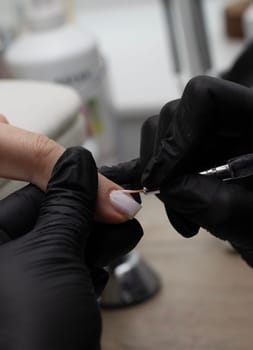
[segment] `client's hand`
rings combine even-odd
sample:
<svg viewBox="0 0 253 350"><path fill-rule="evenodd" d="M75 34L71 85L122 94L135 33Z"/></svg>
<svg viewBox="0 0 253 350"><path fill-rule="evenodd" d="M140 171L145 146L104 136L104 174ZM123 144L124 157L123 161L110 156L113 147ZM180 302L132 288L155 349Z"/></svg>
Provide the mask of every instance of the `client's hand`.
<svg viewBox="0 0 253 350"><path fill-rule="evenodd" d="M107 224L99 223L94 223L91 234L85 247L85 261L89 267L93 281L97 294L99 294L105 285L107 277L101 268L121 256L132 250L141 238L143 233L140 224L135 220L128 221L128 215L114 208L109 200L109 193L111 189L120 189L121 187L99 174L96 217L100 221L106 220ZM4 229L8 234L7 239L14 239L23 235L34 227L38 216L40 207L44 197L43 191L32 185L30 185L12 194L1 201L0 222L0 227ZM36 147L36 134L26 132L11 126L7 129L11 134L14 129L18 139L14 141L19 147L18 152L27 152L32 154L21 155L25 158L29 159L30 167L24 171L22 162L19 163L20 167L19 169L21 176L17 176L19 179L28 180L33 177L28 174L34 164L33 155L37 153L32 149L26 147L22 149L22 142L18 144L18 140L22 140L19 135L25 135L30 138L30 143ZM16 160L11 158L6 160L9 166L6 177L15 178L16 172L12 172L14 168L12 163ZM55 158L61 146L47 139L46 145L51 146L52 154L55 146ZM34 183L38 185L42 182L38 174L32 178L37 179ZM52 171L48 166L46 159L46 150L43 157L44 161L48 168L47 175ZM0 115L0 122L7 123L7 119ZM109 221L118 225L108 224ZM1 239L4 240L4 234L2 233ZM42 139L42 135L38 136ZM35 167L34 172L37 172Z"/></svg>
<svg viewBox="0 0 253 350"><path fill-rule="evenodd" d="M0 116L0 162L1 166L0 171L0 177L26 181L38 186L41 190L45 191L48 182L55 164L64 151L63 147L54 141L43 135L20 129L9 124L7 120L4 116ZM110 200L109 195L112 190L117 190L122 189L120 186L105 178L103 175L99 174L97 201L96 218L98 222L117 223L123 223L131 218L127 209L113 205ZM131 201L131 197L127 198Z"/></svg>
<svg viewBox="0 0 253 350"><path fill-rule="evenodd" d="M159 116L152 117L146 121L142 130L140 159L111 168L110 172L129 180L140 188L144 186L153 189L160 188L161 192L160 199L164 202L167 214L172 224L176 230L186 237L190 237L196 234L201 226L220 238L229 240L246 260L253 266L253 246L251 222L253 197L252 192L253 183L252 178L247 179L252 188L243 189L241 184L223 182L217 179L211 179L196 174L202 171L225 163L228 159L241 155L253 152L253 90L230 82L204 76L194 78L188 83L180 100L173 101L164 106Z"/></svg>

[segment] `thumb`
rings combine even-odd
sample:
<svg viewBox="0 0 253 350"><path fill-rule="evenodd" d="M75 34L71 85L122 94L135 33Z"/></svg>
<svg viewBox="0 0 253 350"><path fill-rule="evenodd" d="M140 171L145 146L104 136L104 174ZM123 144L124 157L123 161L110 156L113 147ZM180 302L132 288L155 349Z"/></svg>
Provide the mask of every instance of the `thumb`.
<svg viewBox="0 0 253 350"><path fill-rule="evenodd" d="M95 163L90 152L81 147L67 149L57 162L54 168L51 179L48 184L44 199L41 206L39 217L35 226L35 231L51 240L56 237L61 239L65 236L73 242L77 239L85 240L89 233L94 214L97 190L97 171Z"/></svg>

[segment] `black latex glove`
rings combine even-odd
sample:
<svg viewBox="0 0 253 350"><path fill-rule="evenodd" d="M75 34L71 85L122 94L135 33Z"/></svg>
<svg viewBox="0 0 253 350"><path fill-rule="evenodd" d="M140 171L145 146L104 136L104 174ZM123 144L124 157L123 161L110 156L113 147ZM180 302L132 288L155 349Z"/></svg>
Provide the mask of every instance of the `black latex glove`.
<svg viewBox="0 0 253 350"><path fill-rule="evenodd" d="M225 163L229 159L236 156L253 152L253 92L249 89L236 84L208 77L199 77L191 80L186 87L181 100L167 104L162 110L159 118L154 118L147 121L143 128L142 135L142 155L146 149L147 161L143 163L144 170L142 177L143 183L149 187L161 187L160 197L165 204L166 210L172 224L184 236L189 237L197 233L200 226L205 228L218 237L230 241L246 260L251 264L253 263L252 216L253 195L251 191L244 188L240 185L225 183L220 180L207 178L203 176L191 175L178 179L183 174L196 174L200 171ZM150 147L149 138L152 129L155 136L154 147ZM173 183L170 179L176 179Z"/></svg>
<svg viewBox="0 0 253 350"><path fill-rule="evenodd" d="M253 94L252 90L230 82L208 77L198 77L191 80L186 87L181 99L167 104L162 110L159 116L148 119L143 125L141 142L140 159L111 168L112 172L118 172L125 182L129 177L133 183L139 183L139 187L144 186L151 188L161 188L161 198L165 204L166 210L171 222L178 232L187 237L191 237L198 232L201 225L217 236L232 242L249 261L250 252L252 248L250 233L253 229L251 222L251 192L239 186L229 185L218 180L207 179L202 176L184 178L171 183L172 179L178 179L186 174L196 174L201 171L224 163L229 159L242 154L253 153Z"/></svg>
<svg viewBox="0 0 253 350"><path fill-rule="evenodd" d="M44 198L44 192L35 186L31 184L11 194L0 202L0 226L3 230L0 235L0 242L3 242L15 239L22 236L33 228L35 224L39 214L40 207ZM94 261L94 256L100 256L100 250L97 251L95 246L92 243L92 248L89 248L89 243L90 237L93 233L95 241L98 240L98 246L100 242L100 231L95 223L92 224L92 232L85 243L85 248L86 252L85 257L85 262L89 270L90 276L97 296L100 296L108 280L108 273L97 264L97 261ZM90 264L88 256L91 256L93 260L92 264ZM104 235L107 229L103 230L101 226L100 228Z"/></svg>
<svg viewBox="0 0 253 350"><path fill-rule="evenodd" d="M111 224L93 223L91 233L87 239L85 246L85 255L84 253L85 262L88 267L90 274L97 296L99 296L105 287L108 277L107 273L103 268L125 254L132 250L140 240L143 234L142 226L134 219L122 224L115 225ZM5 231L0 236L2 243L5 239L5 233L7 233L7 240L17 238L23 235L34 227L44 195L44 193L33 185L29 185L11 194L0 202L1 209L0 212L0 227ZM112 174L108 174L110 179L121 183L120 179ZM99 170L106 176L106 168Z"/></svg>
<svg viewBox="0 0 253 350"><path fill-rule="evenodd" d="M185 233L183 224L186 222L199 227L200 226L206 229L214 235L221 239L229 241L248 263L253 267L253 236L252 232L253 192L249 191L238 184L223 182L217 179L200 175L187 175L171 182L162 188L159 197L165 204L166 209L169 219L171 216L171 211L177 213L178 217L182 219L181 223L182 227L180 227L180 221L177 221L175 225L179 232Z"/></svg>
<svg viewBox="0 0 253 350"><path fill-rule="evenodd" d="M143 166L142 182L146 186L152 188L159 187L172 178L189 173L195 173L224 163L229 159L239 155L253 152L253 91L247 88L231 82L204 76L200 76L191 80L187 85L181 99L167 104L161 111L155 132L155 141L151 147L147 134L151 134L144 130L150 128L149 122L145 123L142 135L142 155L145 151L149 155Z"/></svg>
<svg viewBox="0 0 253 350"><path fill-rule="evenodd" d="M20 236L14 228L8 225L8 233L2 225L0 234L2 238L0 249L0 349L50 350L98 349L101 329L101 320L94 291L88 270L84 263L84 247L91 230L95 208L97 189L97 170L91 154L87 151L80 147L67 150L59 160L55 166L44 197L40 207L39 215L33 228L22 236L13 240L16 236Z"/></svg>

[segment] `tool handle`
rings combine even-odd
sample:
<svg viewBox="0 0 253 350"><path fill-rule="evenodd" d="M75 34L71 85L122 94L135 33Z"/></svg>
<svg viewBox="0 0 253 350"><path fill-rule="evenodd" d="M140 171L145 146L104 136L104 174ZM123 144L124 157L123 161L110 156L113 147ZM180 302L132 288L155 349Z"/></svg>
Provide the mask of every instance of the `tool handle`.
<svg viewBox="0 0 253 350"><path fill-rule="evenodd" d="M253 154L247 154L239 157L234 158L229 160L228 163L230 170L231 178L244 178L253 175Z"/></svg>

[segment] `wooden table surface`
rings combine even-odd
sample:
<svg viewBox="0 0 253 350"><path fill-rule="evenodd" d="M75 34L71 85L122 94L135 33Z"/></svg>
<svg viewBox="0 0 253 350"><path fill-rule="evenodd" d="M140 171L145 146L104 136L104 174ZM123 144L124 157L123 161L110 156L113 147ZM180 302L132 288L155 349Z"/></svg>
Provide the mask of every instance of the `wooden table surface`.
<svg viewBox="0 0 253 350"><path fill-rule="evenodd" d="M162 282L162 288L159 294L143 304L120 311L103 311L103 329L102 350L190 350L253 350L253 270L246 265L238 255L230 252L226 244L210 236L206 231L201 231L199 235L191 239L184 239L175 232L166 219L163 208L155 197L149 197L144 199L144 208L138 217L144 227L145 236L137 249L141 255L156 271L160 275Z"/></svg>

